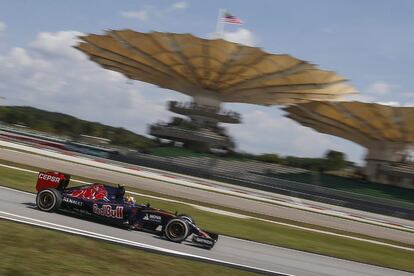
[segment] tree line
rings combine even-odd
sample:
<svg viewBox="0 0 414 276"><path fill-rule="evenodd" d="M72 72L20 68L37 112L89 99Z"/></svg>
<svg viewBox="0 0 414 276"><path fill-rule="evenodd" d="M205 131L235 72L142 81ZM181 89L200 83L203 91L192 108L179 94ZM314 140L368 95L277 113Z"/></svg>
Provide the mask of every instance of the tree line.
<svg viewBox="0 0 414 276"><path fill-rule="evenodd" d="M85 121L72 116L60 113L47 111L31 107L19 106L0 106L0 121L10 124L17 124L26 126L32 129L44 132L68 137L74 140L79 139L81 135L87 135L110 139L112 144L139 150L143 152L151 152L151 148L157 147L162 145L161 143L146 137L120 127L114 127L95 122ZM288 166L304 168L309 170L320 171L340 170L353 163L346 160L345 154L341 152L330 150L321 158L307 158L291 156L283 157L277 154L269 153L258 155L234 152L230 153L228 157L234 157L284 165Z"/></svg>
<svg viewBox="0 0 414 276"><path fill-rule="evenodd" d="M276 154L264 154L255 156L254 158L259 161L278 164L283 165L302 168L310 170L323 172L326 171L341 170L348 166L354 166L353 162L347 160L345 154L341 152L332 150L328 150L323 157L319 158L309 158L290 156L282 157Z"/></svg>
<svg viewBox="0 0 414 276"><path fill-rule="evenodd" d="M31 107L21 106L2 106L0 109L0 120L8 124L14 124L23 125L35 130L68 137L74 140L80 139L80 135L87 135L110 139L112 144L137 149L145 149L153 146L154 142L148 138L125 129L121 127L114 127L95 122L85 121L72 116L60 113L46 111Z"/></svg>

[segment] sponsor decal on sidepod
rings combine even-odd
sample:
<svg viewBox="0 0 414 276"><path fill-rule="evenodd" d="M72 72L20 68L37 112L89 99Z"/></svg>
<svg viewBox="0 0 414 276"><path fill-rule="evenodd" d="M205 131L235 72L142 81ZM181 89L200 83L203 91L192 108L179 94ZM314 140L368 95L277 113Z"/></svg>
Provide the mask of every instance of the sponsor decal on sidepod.
<svg viewBox="0 0 414 276"><path fill-rule="evenodd" d="M113 206L104 204L100 209L97 204L93 204L93 213L110 218L114 218L121 219L123 218L123 211L124 207L122 206L116 206L115 210L114 208L113 210L112 207Z"/></svg>
<svg viewBox="0 0 414 276"><path fill-rule="evenodd" d="M161 218L162 220L161 216L152 214L148 214L147 212L143 218L143 220L150 221L161 222Z"/></svg>

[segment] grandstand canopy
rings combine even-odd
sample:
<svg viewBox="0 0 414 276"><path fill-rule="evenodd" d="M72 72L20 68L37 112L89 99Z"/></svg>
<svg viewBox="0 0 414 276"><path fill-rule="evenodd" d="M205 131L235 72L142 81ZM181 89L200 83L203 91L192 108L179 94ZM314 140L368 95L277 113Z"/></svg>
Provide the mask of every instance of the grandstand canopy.
<svg viewBox="0 0 414 276"><path fill-rule="evenodd" d="M397 143L410 145L414 145L414 107L396 107L372 103L352 102L309 102L284 108L288 113L286 116L295 120L301 124L312 128L320 132L337 136L353 141L370 149L374 143L379 142L383 145Z"/></svg>
<svg viewBox="0 0 414 276"><path fill-rule="evenodd" d="M236 102L266 105L283 104L288 104L313 100L336 100L344 95L356 93L355 89L347 83L345 79L334 72L321 70L314 65L285 54L272 54L264 52L259 48L247 46L219 39L208 40L188 34L162 33L160 32L142 33L130 30L111 30L102 35L93 34L80 37L82 42L75 47L85 53L94 61L105 68L119 72L131 79L147 82L165 88L177 91L193 97L202 96L214 98L219 102Z"/></svg>

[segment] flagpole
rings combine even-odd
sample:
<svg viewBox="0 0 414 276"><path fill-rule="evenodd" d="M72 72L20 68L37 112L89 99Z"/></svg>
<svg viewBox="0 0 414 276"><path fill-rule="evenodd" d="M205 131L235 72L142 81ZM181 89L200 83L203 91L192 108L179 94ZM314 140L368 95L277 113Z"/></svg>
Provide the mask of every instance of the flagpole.
<svg viewBox="0 0 414 276"><path fill-rule="evenodd" d="M217 38L223 38L224 36L224 27L223 16L226 11L225 9L220 8L219 11L217 20L216 29L216 34Z"/></svg>

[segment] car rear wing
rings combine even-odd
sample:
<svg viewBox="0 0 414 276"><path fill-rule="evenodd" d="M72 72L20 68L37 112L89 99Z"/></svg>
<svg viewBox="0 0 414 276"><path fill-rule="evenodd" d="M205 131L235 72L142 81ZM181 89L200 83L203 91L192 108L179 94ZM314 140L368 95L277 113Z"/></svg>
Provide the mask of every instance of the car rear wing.
<svg viewBox="0 0 414 276"><path fill-rule="evenodd" d="M36 187L37 192L39 192L45 189L50 188L61 190L65 189L68 185L70 180L70 175L59 172L39 172Z"/></svg>

